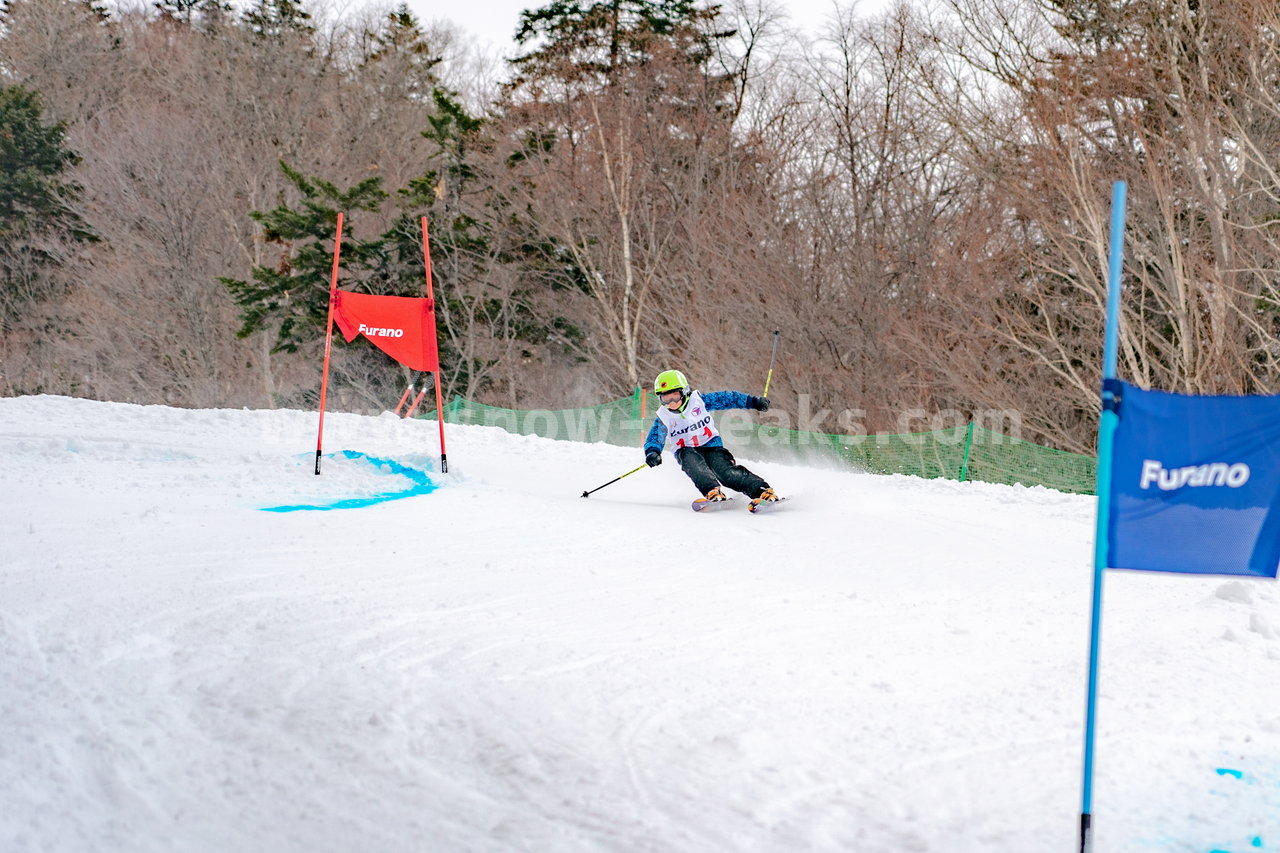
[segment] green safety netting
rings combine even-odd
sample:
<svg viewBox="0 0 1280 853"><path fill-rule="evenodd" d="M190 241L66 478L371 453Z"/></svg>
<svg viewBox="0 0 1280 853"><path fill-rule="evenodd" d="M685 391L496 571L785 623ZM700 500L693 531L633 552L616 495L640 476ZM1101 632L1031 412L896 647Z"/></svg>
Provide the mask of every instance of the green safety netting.
<svg viewBox="0 0 1280 853"><path fill-rule="evenodd" d="M1092 494L1095 487L1096 458L1049 448L971 423L947 429L905 434L840 435L787 429L755 422L750 414L724 411L717 416L717 425L734 454L746 458L805 464L832 464L875 473L1046 487L1066 492ZM490 406L457 397L443 409L446 423L498 426L512 433L583 442L595 442L640 447L653 422L652 406L639 394L586 408L558 410L519 410Z"/></svg>

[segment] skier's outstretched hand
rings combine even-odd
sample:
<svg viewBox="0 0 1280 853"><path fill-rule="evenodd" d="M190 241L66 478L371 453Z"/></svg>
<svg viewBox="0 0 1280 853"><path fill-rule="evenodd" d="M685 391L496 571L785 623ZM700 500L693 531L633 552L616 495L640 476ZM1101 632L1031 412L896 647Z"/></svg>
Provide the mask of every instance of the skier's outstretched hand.
<svg viewBox="0 0 1280 853"><path fill-rule="evenodd" d="M662 456L660 451L650 450L645 454L645 462L650 467L655 467L662 464Z"/></svg>
<svg viewBox="0 0 1280 853"><path fill-rule="evenodd" d="M751 400L752 407L760 411L768 411L771 405L771 401L766 397L752 397Z"/></svg>

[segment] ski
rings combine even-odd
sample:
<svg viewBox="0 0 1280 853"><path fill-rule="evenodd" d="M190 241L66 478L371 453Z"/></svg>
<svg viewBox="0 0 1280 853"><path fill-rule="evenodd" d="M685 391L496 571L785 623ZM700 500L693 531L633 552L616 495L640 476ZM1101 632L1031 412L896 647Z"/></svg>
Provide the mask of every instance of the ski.
<svg viewBox="0 0 1280 853"><path fill-rule="evenodd" d="M695 512L717 511L728 508L735 500L731 497L721 501L710 501L705 498L700 498L696 499L692 502L691 507Z"/></svg>
<svg viewBox="0 0 1280 853"><path fill-rule="evenodd" d="M777 508L778 505L788 500L786 497L779 497L777 500L769 501L754 499L748 502L748 511L752 513L761 513L771 511Z"/></svg>

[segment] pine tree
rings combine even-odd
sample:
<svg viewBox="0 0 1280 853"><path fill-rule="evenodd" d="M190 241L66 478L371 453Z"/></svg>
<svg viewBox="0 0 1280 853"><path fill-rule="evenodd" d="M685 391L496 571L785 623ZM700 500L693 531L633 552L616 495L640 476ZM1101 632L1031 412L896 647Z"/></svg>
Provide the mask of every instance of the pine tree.
<svg viewBox="0 0 1280 853"><path fill-rule="evenodd" d="M282 162L281 169L303 197L299 206L280 205L269 211L253 211L248 215L263 227L262 240L283 247L277 264L253 266L250 281L220 277L242 311L242 325L237 334L242 338L275 327L274 352L296 352L302 344L322 339L327 319L333 247L338 212L378 210L387 196L378 177L370 178L344 191L328 181L308 177ZM351 239L349 226L344 228L340 257L343 271L340 286L350 290L354 281L374 282L376 292L395 294L402 289L388 282L382 259L385 253L384 240L362 241Z"/></svg>
<svg viewBox="0 0 1280 853"><path fill-rule="evenodd" d="M215 30L232 19L233 7L227 0L155 0L152 5L159 13L161 18L195 27L205 32Z"/></svg>
<svg viewBox="0 0 1280 853"><path fill-rule="evenodd" d="M64 123L45 124L39 95L20 86L0 87L0 241L16 240L34 232L56 229L71 230L85 237L84 227L70 206L82 188L65 175L81 158L66 147L66 128Z"/></svg>
<svg viewBox="0 0 1280 853"><path fill-rule="evenodd" d="M81 159L66 146L64 123L45 123L39 95L22 87L0 87L0 295L0 331L10 326L33 305L49 297L55 288L50 277L61 262L49 248L60 239L87 243L95 238L73 208L82 188L66 174Z"/></svg>
<svg viewBox="0 0 1280 853"><path fill-rule="evenodd" d="M688 213L703 204L721 166L736 159L732 134L734 96L731 72L713 62L718 41L733 33L717 26L719 7L698 8L692 0L558 0L542 8L524 13L517 40L532 49L515 60L519 76L506 86L500 137L513 142L509 159L531 244L547 249L542 268L559 271L560 284L579 288L590 302L585 311L594 330L589 354L603 385L619 392L635 386L651 353L661 345L652 320L666 291L683 277L671 264L678 246L687 242ZM669 301L679 304L681 295L673 292Z"/></svg>
<svg viewBox="0 0 1280 853"><path fill-rule="evenodd" d="M369 78L382 91L392 87L404 97L423 103L429 103L439 82L435 69L442 60L434 51L418 21L406 5L402 3L387 14L378 30L367 33L367 55L363 63L362 75Z"/></svg>
<svg viewBox="0 0 1280 853"><path fill-rule="evenodd" d="M719 14L719 6L700 8L692 0L555 0L546 6L522 13L515 41L534 48L514 61L523 76L535 77L551 68L560 74L570 73L583 79L607 78L621 67L642 64L653 57L656 47L676 45L690 64L701 65L712 56L716 40L732 35L732 31L716 31L713 26Z"/></svg>
<svg viewBox="0 0 1280 853"><path fill-rule="evenodd" d="M429 217L433 266L436 276L447 284L437 290L437 316L441 324L440 340L442 363L449 364L449 386L473 396L495 384L490 374L499 362L493 351L514 343L545 344L558 327L568 325L560 318L542 321L531 285L507 289L496 288L490 283L501 275L501 268L523 268L526 257L510 245L508 206L484 170L474 162L476 150L489 148L485 121L469 114L451 94L436 88L433 97L435 108L422 134L436 145L435 167L414 179L399 194L406 211L389 235L401 253L420 252L419 215Z"/></svg>
<svg viewBox="0 0 1280 853"><path fill-rule="evenodd" d="M242 13L242 20L247 27L260 38L280 44L291 37L309 39L316 29L310 22L312 17L297 0L257 0L257 2Z"/></svg>

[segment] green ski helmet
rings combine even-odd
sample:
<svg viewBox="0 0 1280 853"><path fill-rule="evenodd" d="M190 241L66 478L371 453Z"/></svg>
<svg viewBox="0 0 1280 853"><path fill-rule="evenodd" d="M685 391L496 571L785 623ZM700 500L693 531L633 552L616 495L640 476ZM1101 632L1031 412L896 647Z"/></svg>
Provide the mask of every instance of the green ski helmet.
<svg viewBox="0 0 1280 853"><path fill-rule="evenodd" d="M680 390L684 396L688 396L690 387L686 377L680 370L665 370L656 377L654 384L654 393L660 395L673 390Z"/></svg>

